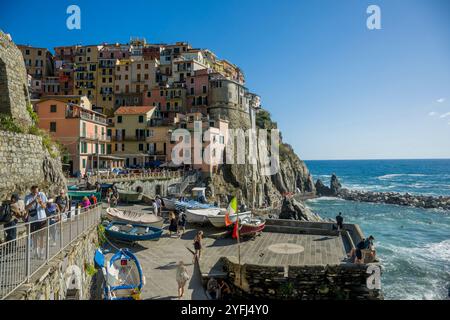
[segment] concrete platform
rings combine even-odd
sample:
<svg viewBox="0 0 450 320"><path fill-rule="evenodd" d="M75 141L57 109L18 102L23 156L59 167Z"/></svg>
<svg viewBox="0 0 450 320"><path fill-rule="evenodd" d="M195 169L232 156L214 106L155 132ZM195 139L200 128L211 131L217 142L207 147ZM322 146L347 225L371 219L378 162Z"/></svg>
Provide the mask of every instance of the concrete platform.
<svg viewBox="0 0 450 320"><path fill-rule="evenodd" d="M191 276L184 299L189 300L204 300L206 297L202 283L202 278L215 277L221 277L225 275L219 262L221 257L238 257L238 245L236 240L212 227L188 225L186 233L182 238L170 238L167 231L160 240L140 243L130 249L136 253L142 265L147 282L142 295L143 299L161 299L166 300L177 299L176 267L179 261L184 261ZM259 236L253 239L241 241L240 247L241 253L241 263L275 266L292 265L290 266L339 264L344 261L346 254L346 246L344 238L339 236L264 232ZM193 265L193 255L188 249L193 250L193 240L198 230L204 231L205 236L202 257L198 265ZM152 210L148 206L134 205L125 208L138 211L149 212ZM119 247L127 247L127 245L115 243ZM167 229L167 222L164 227Z"/></svg>

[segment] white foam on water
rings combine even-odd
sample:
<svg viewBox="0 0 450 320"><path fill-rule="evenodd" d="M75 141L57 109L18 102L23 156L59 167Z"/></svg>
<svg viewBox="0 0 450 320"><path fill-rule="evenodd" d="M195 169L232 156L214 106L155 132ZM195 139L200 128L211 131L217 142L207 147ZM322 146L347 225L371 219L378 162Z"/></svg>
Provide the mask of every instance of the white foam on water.
<svg viewBox="0 0 450 320"><path fill-rule="evenodd" d="M381 176L377 177L377 179L382 180L387 180L395 178L404 176L415 177L424 177L429 175L423 174L413 173L415 174L388 174Z"/></svg>

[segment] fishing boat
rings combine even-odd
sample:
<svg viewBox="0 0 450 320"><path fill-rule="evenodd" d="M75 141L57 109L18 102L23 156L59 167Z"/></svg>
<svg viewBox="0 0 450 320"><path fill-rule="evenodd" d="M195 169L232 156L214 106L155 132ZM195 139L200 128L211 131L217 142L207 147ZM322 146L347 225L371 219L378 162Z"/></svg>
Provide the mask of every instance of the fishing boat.
<svg viewBox="0 0 450 320"><path fill-rule="evenodd" d="M209 221L214 227L219 228L224 228L226 227L225 218L226 210L221 210L221 211L218 215L212 216L212 215L207 217ZM239 215L239 221L241 222L242 220L251 216L251 212L249 211L250 212L245 212L237 214L231 214L230 213L229 218L232 223L235 223Z"/></svg>
<svg viewBox="0 0 450 320"><path fill-rule="evenodd" d="M163 229L156 227L137 224L128 224L124 222L111 222L105 229L105 233L109 238L125 242L129 242L134 243L140 241L158 240L162 235Z"/></svg>
<svg viewBox="0 0 450 320"><path fill-rule="evenodd" d="M129 224L137 224L147 226L151 226L161 228L163 227L164 219L153 214L146 213L142 212L131 211L125 210L121 210L114 208L108 208L106 211L108 220L122 222Z"/></svg>
<svg viewBox="0 0 450 320"><path fill-rule="evenodd" d="M119 194L119 197L120 201L127 203L131 203L140 202L141 200L142 194L138 192L131 191L125 190L118 190Z"/></svg>
<svg viewBox="0 0 450 320"><path fill-rule="evenodd" d="M94 260L97 267L101 268L105 280L104 293L104 300L140 300L140 294L145 283L145 279L139 261L135 255L127 249L122 249L112 256L110 260L107 262L105 256L99 248L95 254Z"/></svg>
<svg viewBox="0 0 450 320"><path fill-rule="evenodd" d="M266 223L263 219L249 216L245 218L240 221L240 230L239 232L241 236L252 236L257 234L258 233L262 232L265 227Z"/></svg>
<svg viewBox="0 0 450 320"><path fill-rule="evenodd" d="M221 213L221 209L217 208L208 208L204 209L186 209L185 213L186 215L187 221L190 223L202 224L208 221L208 217L215 216L219 215Z"/></svg>

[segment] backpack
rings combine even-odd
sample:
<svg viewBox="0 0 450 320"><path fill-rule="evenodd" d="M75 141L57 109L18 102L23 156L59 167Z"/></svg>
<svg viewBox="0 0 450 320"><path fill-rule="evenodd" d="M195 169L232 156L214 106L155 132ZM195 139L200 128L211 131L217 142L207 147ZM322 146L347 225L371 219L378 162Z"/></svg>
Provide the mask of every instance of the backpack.
<svg viewBox="0 0 450 320"><path fill-rule="evenodd" d="M12 218L12 216L11 205L7 203L3 203L0 207L0 222L10 222Z"/></svg>

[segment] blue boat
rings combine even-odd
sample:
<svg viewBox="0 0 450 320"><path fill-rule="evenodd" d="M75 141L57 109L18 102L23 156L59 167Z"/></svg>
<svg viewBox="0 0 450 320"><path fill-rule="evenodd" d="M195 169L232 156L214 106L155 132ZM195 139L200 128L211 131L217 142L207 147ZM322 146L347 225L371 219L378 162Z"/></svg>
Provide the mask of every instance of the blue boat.
<svg viewBox="0 0 450 320"><path fill-rule="evenodd" d="M104 300L140 300L140 294L145 283L145 278L143 275L142 269L138 259L132 252L127 249L122 249L112 256L108 262L105 262L105 257L102 251L98 249L95 254L95 264L102 270L105 282L104 289Z"/></svg>
<svg viewBox="0 0 450 320"><path fill-rule="evenodd" d="M116 221L109 223L105 230L106 234L109 238L121 241L134 243L135 242L141 241L158 240L162 235L163 229L157 227L149 226L138 224L130 224L123 222Z"/></svg>
<svg viewBox="0 0 450 320"><path fill-rule="evenodd" d="M183 201L179 200L175 201L175 207L177 211L184 211L187 209L218 209L218 208L211 204L205 203L201 203L197 201L193 200Z"/></svg>

